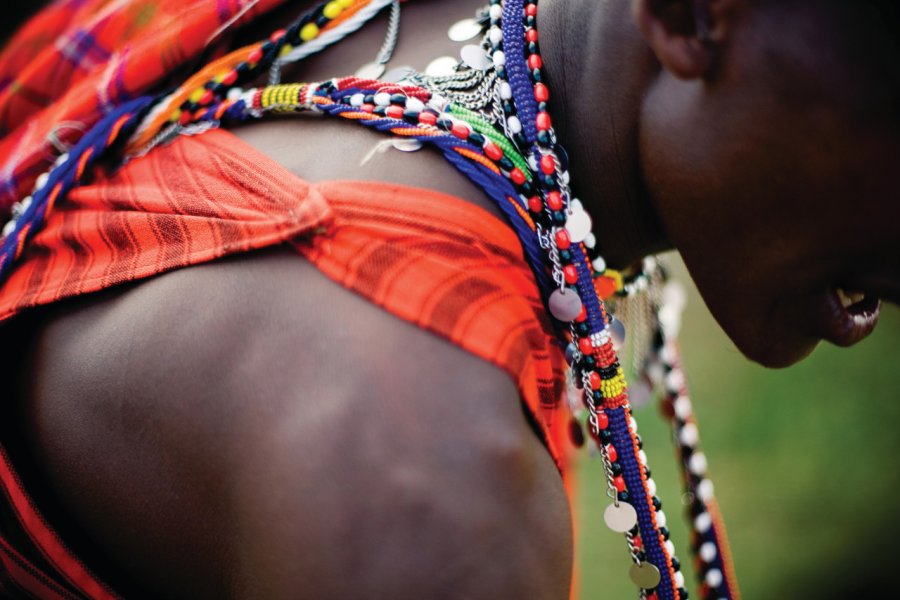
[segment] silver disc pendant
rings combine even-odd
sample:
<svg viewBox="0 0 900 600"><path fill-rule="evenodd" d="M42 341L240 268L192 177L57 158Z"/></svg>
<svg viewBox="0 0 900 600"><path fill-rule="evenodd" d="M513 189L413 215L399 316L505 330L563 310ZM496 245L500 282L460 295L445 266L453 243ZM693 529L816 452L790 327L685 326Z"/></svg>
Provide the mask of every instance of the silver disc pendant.
<svg viewBox="0 0 900 600"><path fill-rule="evenodd" d="M372 62L364 65L355 72L355 76L364 79L378 79L385 71L385 65L378 62Z"/></svg>
<svg viewBox="0 0 900 600"><path fill-rule="evenodd" d="M415 152L421 149L424 145L420 140L413 138L397 137L392 140L392 146L396 149L403 152Z"/></svg>
<svg viewBox="0 0 900 600"><path fill-rule="evenodd" d="M411 66L405 65L403 66L395 67L387 71L381 78L382 81L390 83L399 83L406 80L409 76L416 71Z"/></svg>
<svg viewBox="0 0 900 600"><path fill-rule="evenodd" d="M573 291L569 290L564 293L558 289L551 293L548 302L549 309L552 315L557 319L563 322L572 322L581 312L583 304L577 294Z"/></svg>
<svg viewBox="0 0 900 600"><path fill-rule="evenodd" d="M608 325L610 334L614 345L620 348L624 346L626 339L626 332L624 324L619 320L614 317L610 317Z"/></svg>
<svg viewBox="0 0 900 600"><path fill-rule="evenodd" d="M625 533L633 529L637 524L637 514L633 506L625 502L620 502L618 505L614 504L609 505L604 513L604 520L609 529L617 533Z"/></svg>
<svg viewBox="0 0 900 600"><path fill-rule="evenodd" d="M568 217L566 223L565 228L568 233L570 238L573 243L580 243L584 241L591 232L592 225L592 221L590 217L584 210L579 200L573 200L570 204L571 213Z"/></svg>
<svg viewBox="0 0 900 600"><path fill-rule="evenodd" d="M484 71L493 66L493 62L481 46L470 44L463 47L459 53L464 63L474 70Z"/></svg>
<svg viewBox="0 0 900 600"><path fill-rule="evenodd" d="M640 564L633 564L629 571L630 579L639 587L645 589L652 589L657 587L662 579L659 571L656 566L648 562L644 562Z"/></svg>
<svg viewBox="0 0 900 600"><path fill-rule="evenodd" d="M452 41L459 42L464 42L475 38L482 32L482 28L474 18L466 18L455 23L448 29L448 36Z"/></svg>
<svg viewBox="0 0 900 600"><path fill-rule="evenodd" d="M425 70L426 75L434 77L440 77L452 75L456 72L456 67L459 61L455 58L451 56L443 56L431 61L427 66Z"/></svg>

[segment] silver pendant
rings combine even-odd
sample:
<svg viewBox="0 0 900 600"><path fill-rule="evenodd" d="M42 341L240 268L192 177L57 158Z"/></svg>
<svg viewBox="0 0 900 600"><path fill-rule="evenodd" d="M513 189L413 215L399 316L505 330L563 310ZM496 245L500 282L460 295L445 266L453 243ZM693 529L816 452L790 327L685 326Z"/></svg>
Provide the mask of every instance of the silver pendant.
<svg viewBox="0 0 900 600"><path fill-rule="evenodd" d="M657 587L662 579L659 571L656 566L648 562L644 562L640 564L633 564L629 571L630 579L639 587L645 589L652 589Z"/></svg>
<svg viewBox="0 0 900 600"><path fill-rule="evenodd" d="M551 293L548 302L549 309L552 315L561 322L571 322L580 314L583 306L582 302L577 294L572 290L562 291L558 289Z"/></svg>
<svg viewBox="0 0 900 600"><path fill-rule="evenodd" d="M415 152L421 149L424 144L419 140L414 138L400 137L395 137L392 141L392 146L397 150L404 152Z"/></svg>
<svg viewBox="0 0 900 600"><path fill-rule="evenodd" d="M362 66L355 72L355 76L364 79L378 79L385 73L385 65L378 62L371 62Z"/></svg>
<svg viewBox="0 0 900 600"><path fill-rule="evenodd" d="M441 77L453 75L459 62L456 58L449 56L442 56L430 62L425 69L425 74L432 77Z"/></svg>
<svg viewBox="0 0 900 600"><path fill-rule="evenodd" d="M405 81L411 75L415 73L415 71L411 66L406 65L389 69L381 78L382 81L390 83L399 83Z"/></svg>
<svg viewBox="0 0 900 600"><path fill-rule="evenodd" d="M459 21L452 25L448 31L448 36L452 41L459 42L464 42L475 38L482 32L482 28L474 18L468 18Z"/></svg>
<svg viewBox="0 0 900 600"><path fill-rule="evenodd" d="M590 217L584 210L579 200L573 199L570 204L571 213L568 217L565 226L570 238L573 243L580 243L584 241L591 232L592 225L592 221Z"/></svg>
<svg viewBox="0 0 900 600"><path fill-rule="evenodd" d="M617 533L625 533L633 529L637 524L637 514L633 506L625 502L620 502L618 505L614 504L609 505L604 513L604 520L609 529Z"/></svg>
<svg viewBox="0 0 900 600"><path fill-rule="evenodd" d="M484 71L490 68L494 63L481 46L472 44L463 47L459 53L464 63L474 70Z"/></svg>

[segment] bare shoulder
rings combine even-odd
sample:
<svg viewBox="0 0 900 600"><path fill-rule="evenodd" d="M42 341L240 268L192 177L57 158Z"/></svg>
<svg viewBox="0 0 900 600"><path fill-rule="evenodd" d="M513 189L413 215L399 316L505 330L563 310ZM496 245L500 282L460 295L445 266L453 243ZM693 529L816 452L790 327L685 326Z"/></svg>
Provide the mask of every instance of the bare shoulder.
<svg viewBox="0 0 900 600"><path fill-rule="evenodd" d="M565 597L570 573L571 546L568 510L553 463L527 422L513 382L501 370L391 315L327 279L289 249L278 249L169 273L124 290L62 306L46 316L33 337L22 414L32 450L58 500L115 569L127 569L129 577L167 597L176 589L186 597L347 597L366 590L381 597L471 597ZM509 569L533 568L535 575L510 586L517 576L485 561L500 550L510 557ZM365 564L347 578L346 564Z"/></svg>

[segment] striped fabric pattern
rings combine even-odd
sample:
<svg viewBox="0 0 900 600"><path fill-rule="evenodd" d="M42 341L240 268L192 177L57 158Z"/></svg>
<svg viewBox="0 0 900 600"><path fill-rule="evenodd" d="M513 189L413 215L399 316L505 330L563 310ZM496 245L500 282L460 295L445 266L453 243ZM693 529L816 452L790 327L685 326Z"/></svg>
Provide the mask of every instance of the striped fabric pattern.
<svg viewBox="0 0 900 600"><path fill-rule="evenodd" d="M329 277L398 316L440 336L503 369L512 377L561 471L565 466L570 418L561 401L564 387L564 360L516 236L504 223L477 207L437 192L383 183L335 181L311 184L301 180L227 131L212 130L196 137L182 137L77 190L57 209L26 250L20 263L0 293L0 321L27 309L228 255L288 242ZM44 534L31 535L40 517L23 518L12 498L28 496L16 483L13 465L0 453L0 481L7 498L0 501L0 586L45 586L40 598L111 597L44 524ZM33 542L25 548L15 545L3 523L23 529ZM88 589L71 585L86 578L94 582ZM32 562L27 569L17 558L17 552Z"/></svg>

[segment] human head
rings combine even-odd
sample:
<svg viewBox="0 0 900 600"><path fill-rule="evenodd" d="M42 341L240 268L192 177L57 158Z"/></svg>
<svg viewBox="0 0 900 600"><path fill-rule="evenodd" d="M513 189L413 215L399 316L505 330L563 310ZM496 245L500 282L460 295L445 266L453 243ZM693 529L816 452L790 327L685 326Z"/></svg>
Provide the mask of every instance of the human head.
<svg viewBox="0 0 900 600"><path fill-rule="evenodd" d="M646 184L669 240L678 248L713 315L743 353L766 366L786 366L807 355L821 338L847 346L868 335L877 317L876 298L900 303L900 47L898 9L892 0L631 0L636 23L661 65L642 106L640 150ZM835 289L866 293L866 298L845 310Z"/></svg>

